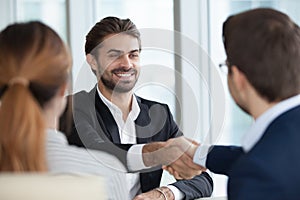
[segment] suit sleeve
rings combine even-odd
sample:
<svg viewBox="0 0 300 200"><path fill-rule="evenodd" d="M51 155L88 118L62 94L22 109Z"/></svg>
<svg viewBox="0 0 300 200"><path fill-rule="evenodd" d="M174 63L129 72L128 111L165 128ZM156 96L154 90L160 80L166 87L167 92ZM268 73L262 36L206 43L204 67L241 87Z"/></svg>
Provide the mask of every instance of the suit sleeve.
<svg viewBox="0 0 300 200"><path fill-rule="evenodd" d="M240 156L244 154L242 147L234 146L212 146L209 151L207 156L206 165L207 168L214 173L226 175L228 175L229 170L231 169L232 165Z"/></svg>
<svg viewBox="0 0 300 200"><path fill-rule="evenodd" d="M213 181L209 174L205 172L204 172L200 175L196 176L192 179L188 180L180 180L170 185L173 185L179 189L183 194L184 192L185 197L184 199L186 200L204 197L208 197L211 196L213 189Z"/></svg>

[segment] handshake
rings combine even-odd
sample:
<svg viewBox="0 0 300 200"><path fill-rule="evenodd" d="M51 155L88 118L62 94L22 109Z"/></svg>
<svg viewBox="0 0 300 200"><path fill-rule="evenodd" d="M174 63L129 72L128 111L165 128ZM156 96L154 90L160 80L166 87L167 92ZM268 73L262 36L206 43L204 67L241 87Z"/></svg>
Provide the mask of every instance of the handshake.
<svg viewBox="0 0 300 200"><path fill-rule="evenodd" d="M143 158L144 164L148 167L156 166L159 165L163 165L163 169L168 171L171 174L177 179L190 179L197 175L201 174L203 170L206 171L206 168L197 164L193 163L193 157L197 148L200 147L198 143L182 136L177 138L170 139L165 142L157 142L146 144L143 148L142 153L143 151Z"/></svg>

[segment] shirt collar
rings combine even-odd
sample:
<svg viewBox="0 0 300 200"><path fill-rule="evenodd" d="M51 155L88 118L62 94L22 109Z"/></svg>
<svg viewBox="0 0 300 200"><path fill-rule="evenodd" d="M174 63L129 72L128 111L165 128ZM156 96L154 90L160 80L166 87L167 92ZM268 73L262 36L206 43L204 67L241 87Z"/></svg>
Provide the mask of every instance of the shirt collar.
<svg viewBox="0 0 300 200"><path fill-rule="evenodd" d="M136 120L138 116L140 113L140 108L135 95L133 95L132 104L132 108L131 112L132 112L131 118L134 120Z"/></svg>
<svg viewBox="0 0 300 200"><path fill-rule="evenodd" d="M117 112L121 114L122 114L122 111L114 104L105 97L101 92L97 85L97 92L100 98L103 102L109 109L113 114L113 112ZM132 103L131 108L131 110L129 116L130 116L132 120L136 120L140 112L140 108L135 95L133 95Z"/></svg>
<svg viewBox="0 0 300 200"><path fill-rule="evenodd" d="M268 126L280 115L289 110L299 105L300 105L300 95L297 95L282 101L272 107L265 112L259 117L257 118L255 122L251 127L249 131L246 134L243 140L242 145L245 152L246 152L250 151L263 135Z"/></svg>

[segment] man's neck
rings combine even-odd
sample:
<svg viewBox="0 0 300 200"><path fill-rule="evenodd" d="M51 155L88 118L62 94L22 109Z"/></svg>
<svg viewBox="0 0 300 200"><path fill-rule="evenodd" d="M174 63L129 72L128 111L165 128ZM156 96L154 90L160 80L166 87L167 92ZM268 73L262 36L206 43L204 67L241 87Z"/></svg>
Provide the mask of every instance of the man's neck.
<svg viewBox="0 0 300 200"><path fill-rule="evenodd" d="M124 93L122 93L114 92L98 84L98 87L102 95L111 102L119 108L122 112L123 116L123 120L126 121L127 118L129 113L131 110L132 102L133 92L131 91Z"/></svg>
<svg viewBox="0 0 300 200"><path fill-rule="evenodd" d="M248 97L248 102L250 114L252 115L255 120L264 113L272 107L278 103L279 102L270 102L268 101L256 92L252 92Z"/></svg>

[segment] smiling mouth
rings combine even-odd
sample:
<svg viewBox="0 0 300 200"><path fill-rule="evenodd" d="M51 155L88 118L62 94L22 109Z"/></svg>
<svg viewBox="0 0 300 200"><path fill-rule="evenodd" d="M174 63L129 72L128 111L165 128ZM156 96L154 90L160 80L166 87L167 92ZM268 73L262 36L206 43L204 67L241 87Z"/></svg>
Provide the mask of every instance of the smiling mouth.
<svg viewBox="0 0 300 200"><path fill-rule="evenodd" d="M112 71L113 74L120 78L128 78L135 75L136 74L136 70L134 69L124 70L126 69L116 69Z"/></svg>
<svg viewBox="0 0 300 200"><path fill-rule="evenodd" d="M133 73L114 73L116 76L121 77L129 77L135 74Z"/></svg>

